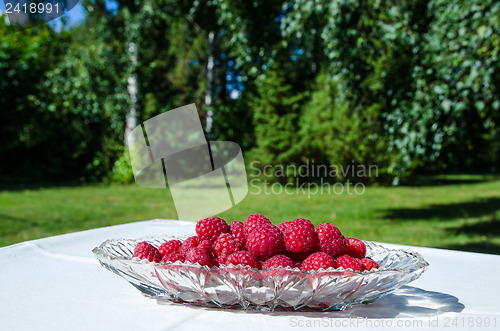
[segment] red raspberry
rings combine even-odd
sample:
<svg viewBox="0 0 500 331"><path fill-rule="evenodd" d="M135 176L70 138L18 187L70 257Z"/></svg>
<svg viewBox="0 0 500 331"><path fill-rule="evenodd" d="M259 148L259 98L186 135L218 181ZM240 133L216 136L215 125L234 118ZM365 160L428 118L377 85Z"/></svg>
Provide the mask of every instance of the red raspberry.
<svg viewBox="0 0 500 331"><path fill-rule="evenodd" d="M297 257L301 259L306 257L313 253L317 247L318 238L313 225L309 220L301 219L295 219L291 224L286 227L284 234L285 245L288 252L290 252L292 256Z"/></svg>
<svg viewBox="0 0 500 331"><path fill-rule="evenodd" d="M182 243L180 240L171 240L162 244L158 249L158 250L162 256L168 255L175 252L178 253Z"/></svg>
<svg viewBox="0 0 500 331"><path fill-rule="evenodd" d="M248 241L248 236L254 229L259 227L263 225L264 224L271 224L271 223L268 218L261 214L253 214L249 215L245 223L244 224L244 233Z"/></svg>
<svg viewBox="0 0 500 331"><path fill-rule="evenodd" d="M363 266L360 260L356 258L354 258L348 255L343 255L335 259L335 268L338 268L351 269L354 271L362 271Z"/></svg>
<svg viewBox="0 0 500 331"><path fill-rule="evenodd" d="M270 224L263 224L262 226L257 229L265 229L269 231L270 231L277 236L283 237L283 233L281 231L276 225Z"/></svg>
<svg viewBox="0 0 500 331"><path fill-rule="evenodd" d="M256 228L247 236L247 241L246 246L249 252L258 260L266 260L275 255L281 254L285 252L284 246L284 242L283 235L279 229L279 228L271 224L269 224L264 226Z"/></svg>
<svg viewBox="0 0 500 331"><path fill-rule="evenodd" d="M184 257L179 253L178 252L174 252L163 256L161 262L165 263L168 262L174 262L178 261L183 262L185 261Z"/></svg>
<svg viewBox="0 0 500 331"><path fill-rule="evenodd" d="M318 225L317 232L319 240L319 244L322 251L334 257L339 256L344 254L346 242L344 237L340 231L337 227L330 223L323 223Z"/></svg>
<svg viewBox="0 0 500 331"><path fill-rule="evenodd" d="M262 264L262 268L264 269L277 268L284 268L288 267L292 268L294 267L294 263L288 256L282 255L276 255L267 260Z"/></svg>
<svg viewBox="0 0 500 331"><path fill-rule="evenodd" d="M226 222L222 219L217 217L209 217L199 221L196 225L196 232L201 241L208 240L213 243L221 233L229 233L229 227Z"/></svg>
<svg viewBox="0 0 500 331"><path fill-rule="evenodd" d="M185 259L186 262L197 263L201 264L199 265L211 266L211 257L208 255L206 250L202 248L194 247L196 248L191 248L187 253Z"/></svg>
<svg viewBox="0 0 500 331"><path fill-rule="evenodd" d="M244 223L240 221L232 221L234 222L230 223L230 227L231 233L235 239L239 240L240 244L240 249L244 248L246 244L246 239L244 231Z"/></svg>
<svg viewBox="0 0 500 331"><path fill-rule="evenodd" d="M303 270L309 271L314 270L327 269L334 266L334 259L329 255L323 252L317 252L308 256L302 263L300 269Z"/></svg>
<svg viewBox="0 0 500 331"><path fill-rule="evenodd" d="M252 268L257 268L258 266L257 262L255 258L250 252L246 251L240 251L233 253L228 256L224 264L227 265L240 265L249 266Z"/></svg>
<svg viewBox="0 0 500 331"><path fill-rule="evenodd" d="M301 266L303 261L301 260L295 260L297 261L293 261L293 268L299 268L299 270Z"/></svg>
<svg viewBox="0 0 500 331"><path fill-rule="evenodd" d="M375 261L368 257L365 257L361 259L361 262L363 267L362 271L366 270L377 269L379 268L379 266Z"/></svg>
<svg viewBox="0 0 500 331"><path fill-rule="evenodd" d="M144 241L138 243L135 248L134 251L133 257L137 257L141 259L146 259L150 262L154 262L153 261L157 263L161 261L162 257L160 253L158 252L157 248L150 244Z"/></svg>
<svg viewBox="0 0 500 331"><path fill-rule="evenodd" d="M345 254L346 254L352 257L358 258L360 259L365 257L366 253L366 247L364 243L360 240L355 238L346 238L346 247Z"/></svg>
<svg viewBox="0 0 500 331"><path fill-rule="evenodd" d="M213 257L214 254L213 249L211 242L207 240L204 240L200 242L197 247L198 248L205 250L207 254L211 257Z"/></svg>
<svg viewBox="0 0 500 331"><path fill-rule="evenodd" d="M187 252L192 248L197 247L199 243L199 239L197 236L193 236L188 238L182 242L179 252L184 256L186 256Z"/></svg>
<svg viewBox="0 0 500 331"><path fill-rule="evenodd" d="M279 229L283 232L281 233L285 233L285 232L288 227L292 222L293 221L287 221L283 222L279 224L278 225Z"/></svg>
<svg viewBox="0 0 500 331"><path fill-rule="evenodd" d="M240 243L230 234L226 233L222 233L217 239L213 245L214 255L218 261L223 263L227 258L231 254L235 252L240 250Z"/></svg>

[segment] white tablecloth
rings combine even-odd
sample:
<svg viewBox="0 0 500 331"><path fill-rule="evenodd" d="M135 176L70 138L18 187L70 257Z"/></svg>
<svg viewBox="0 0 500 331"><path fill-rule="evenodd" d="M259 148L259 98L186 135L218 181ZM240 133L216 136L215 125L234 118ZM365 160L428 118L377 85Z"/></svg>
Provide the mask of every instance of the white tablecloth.
<svg viewBox="0 0 500 331"><path fill-rule="evenodd" d="M221 310L187 306L172 303L162 304L145 296L123 279L103 268L93 256L91 250L107 239L116 238L138 238L144 236L165 234L180 235L194 233L194 223L168 220L153 220L91 230L20 243L0 249L0 330L214 330L342 329L419 329L500 329L500 293L498 280L500 273L500 256L416 247L383 244L392 248L405 248L419 252L431 265L421 278L372 304L353 308L342 312L278 312L270 313Z"/></svg>

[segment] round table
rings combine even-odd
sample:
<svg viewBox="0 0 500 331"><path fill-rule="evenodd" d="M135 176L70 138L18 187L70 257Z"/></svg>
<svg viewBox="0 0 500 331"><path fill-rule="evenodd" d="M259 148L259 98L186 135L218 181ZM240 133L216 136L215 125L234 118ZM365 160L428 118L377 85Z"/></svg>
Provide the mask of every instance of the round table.
<svg viewBox="0 0 500 331"><path fill-rule="evenodd" d="M344 311L251 312L242 310L223 310L160 302L146 297L123 279L103 268L90 251L108 238L137 238L153 235L169 234L177 236L194 233L195 223L171 220L151 220L95 229L25 242L0 248L0 330L209 330L355 329L420 329L500 329L500 291L497 279L500 274L500 256L409 246L382 244L390 248L403 248L419 252L430 264L429 269L419 279L380 299L372 304L360 306Z"/></svg>

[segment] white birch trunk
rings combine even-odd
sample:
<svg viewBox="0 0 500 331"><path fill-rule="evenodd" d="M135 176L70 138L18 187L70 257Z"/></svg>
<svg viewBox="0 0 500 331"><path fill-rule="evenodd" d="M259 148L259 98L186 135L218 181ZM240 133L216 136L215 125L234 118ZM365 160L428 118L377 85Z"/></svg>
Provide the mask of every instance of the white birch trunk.
<svg viewBox="0 0 500 331"><path fill-rule="evenodd" d="M130 98L130 107L126 118L125 139L126 144L129 133L137 126L137 115L136 111L137 99L137 80L135 74L135 69L137 66L137 48L135 42L130 42L128 49L130 56L132 69L129 74L128 79L128 83L127 87Z"/></svg>
<svg viewBox="0 0 500 331"><path fill-rule="evenodd" d="M214 32L210 30L208 40L209 52L209 56L207 66L207 82L205 99L205 103L209 108L206 115L206 127L205 129L207 133L211 133L213 122L212 118L213 114L211 107L213 104L213 91L214 69Z"/></svg>

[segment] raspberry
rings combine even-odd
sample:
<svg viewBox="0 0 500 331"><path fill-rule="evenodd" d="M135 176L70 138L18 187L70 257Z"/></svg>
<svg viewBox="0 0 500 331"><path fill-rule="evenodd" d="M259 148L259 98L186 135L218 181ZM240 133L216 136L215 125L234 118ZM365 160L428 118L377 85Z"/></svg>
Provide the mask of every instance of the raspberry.
<svg viewBox="0 0 500 331"><path fill-rule="evenodd" d="M272 257L272 256L284 253L284 241L283 236L279 228L271 224L269 224L254 229L247 237L247 241L246 246L249 252L258 260L266 260Z"/></svg>
<svg viewBox="0 0 500 331"><path fill-rule="evenodd" d="M168 255L175 252L178 253L182 243L180 240L171 240L162 244L158 249L158 250L162 256Z"/></svg>
<svg viewBox="0 0 500 331"><path fill-rule="evenodd" d="M346 242L344 237L340 231L337 227L330 223L323 223L318 225L317 230L318 237L321 250L322 251L334 257L339 256L344 254Z"/></svg>
<svg viewBox="0 0 500 331"><path fill-rule="evenodd" d="M193 236L188 238L182 242L179 252L184 256L186 256L187 253L190 249L195 247L198 246L199 242L199 238L197 236Z"/></svg>
<svg viewBox="0 0 500 331"><path fill-rule="evenodd" d="M327 269L334 266L334 259L329 255L323 252L317 252L308 256L302 263L300 269L303 270L309 271L314 270Z"/></svg>
<svg viewBox="0 0 500 331"><path fill-rule="evenodd" d="M242 265L249 266L253 268L257 268L258 266L257 262L255 258L250 252L246 251L240 251L233 253L228 256L224 264L229 265L229 264L236 265Z"/></svg>
<svg viewBox="0 0 500 331"><path fill-rule="evenodd" d="M207 254L211 257L213 257L213 250L212 245L209 240L204 240L200 242L197 247L198 248L205 250Z"/></svg>
<svg viewBox="0 0 500 331"><path fill-rule="evenodd" d="M246 239L244 231L244 223L240 221L233 221L230 225L230 229L231 233L235 239L239 240L240 244L240 249L244 248L246 244Z"/></svg>
<svg viewBox="0 0 500 331"><path fill-rule="evenodd" d="M221 233L213 245L214 255L219 262L224 262L230 254L240 250L240 244L231 234L225 233Z"/></svg>
<svg viewBox="0 0 500 331"><path fill-rule="evenodd" d="M366 253L366 247L364 243L360 240L355 238L346 238L346 247L345 254L346 254L352 257L358 258L360 259L365 257Z"/></svg>
<svg viewBox="0 0 500 331"><path fill-rule="evenodd" d="M351 269L354 271L362 271L363 266L360 260L356 258L352 257L348 255L343 255L335 259L335 268L338 268Z"/></svg>
<svg viewBox="0 0 500 331"><path fill-rule="evenodd" d="M292 222L293 221L287 221L283 222L279 224L278 223L278 228L283 232L281 233L285 233L285 232L288 227Z"/></svg>
<svg viewBox="0 0 500 331"><path fill-rule="evenodd" d="M196 225L196 232L201 241L208 240L213 243L221 233L229 233L229 227L226 222L222 219L217 217L209 217L199 221Z"/></svg>
<svg viewBox="0 0 500 331"><path fill-rule="evenodd" d="M178 261L183 262L185 261L184 257L179 253L178 252L174 252L163 256L161 262L165 263L168 262L174 262Z"/></svg>
<svg viewBox="0 0 500 331"><path fill-rule="evenodd" d="M281 231L276 225L270 224L264 224L260 227L256 229L266 229L266 230L271 232L275 235L281 237L283 237L283 233Z"/></svg>
<svg viewBox="0 0 500 331"><path fill-rule="evenodd" d="M146 242L140 242L135 246L133 257L137 257L141 259L146 259L150 262L154 262L153 261L157 263L161 261L162 257L160 253L158 252L157 248L150 244Z"/></svg>
<svg viewBox="0 0 500 331"><path fill-rule="evenodd" d="M315 231L314 226L309 220L301 219L295 219L291 224L286 227L284 234L285 245L288 252L290 252L292 256L300 258L304 258L314 252L317 246L318 237Z"/></svg>
<svg viewBox="0 0 500 331"><path fill-rule="evenodd" d="M202 248L194 247L196 248L191 248L187 253L185 259L185 261L193 263L199 263L200 265L211 266L211 259L206 250Z"/></svg>
<svg viewBox="0 0 500 331"><path fill-rule="evenodd" d="M255 229L263 225L264 224L271 224L271 223L268 218L261 214L253 214L249 215L245 223L244 224L244 233L248 241L248 235Z"/></svg>
<svg viewBox="0 0 500 331"><path fill-rule="evenodd" d="M379 266L375 261L368 257L365 257L361 259L362 267L364 268L361 270L365 270L378 269L379 267Z"/></svg>
<svg viewBox="0 0 500 331"><path fill-rule="evenodd" d="M277 268L284 268L288 267L293 268L294 266L294 262L288 257L284 255L276 255L267 260L262 264L262 268L264 269Z"/></svg>

